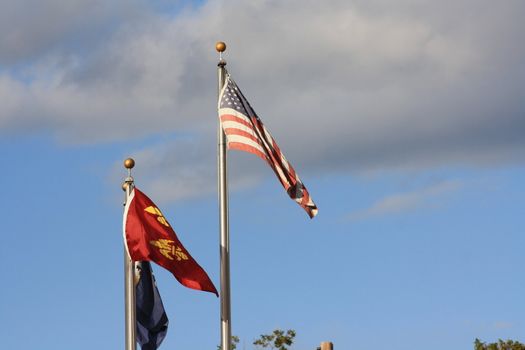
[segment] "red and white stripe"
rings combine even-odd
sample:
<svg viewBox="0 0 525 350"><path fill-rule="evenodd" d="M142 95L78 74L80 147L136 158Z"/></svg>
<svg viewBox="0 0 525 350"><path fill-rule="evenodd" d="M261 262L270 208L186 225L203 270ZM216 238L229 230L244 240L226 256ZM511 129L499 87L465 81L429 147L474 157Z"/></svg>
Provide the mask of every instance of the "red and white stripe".
<svg viewBox="0 0 525 350"><path fill-rule="evenodd" d="M221 125L226 135L228 149L235 149L255 154L268 163L291 198L295 200L308 214L312 218L317 214L318 210L312 199L293 168L282 153L276 142L260 120L259 118L253 117L251 118L232 108L219 108L219 116ZM221 92L219 100L221 102L226 86ZM296 191L292 190L298 187L300 194L296 195Z"/></svg>

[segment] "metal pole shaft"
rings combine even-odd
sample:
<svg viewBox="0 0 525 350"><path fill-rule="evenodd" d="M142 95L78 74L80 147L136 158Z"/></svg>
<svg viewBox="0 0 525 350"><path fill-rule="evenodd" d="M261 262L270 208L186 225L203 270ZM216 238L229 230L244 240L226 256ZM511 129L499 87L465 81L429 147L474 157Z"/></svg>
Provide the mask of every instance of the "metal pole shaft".
<svg viewBox="0 0 525 350"><path fill-rule="evenodd" d="M230 288L230 253L229 230L228 196L227 179L226 137L219 121L218 128L218 177L220 226L220 280L221 322L221 350L232 350L231 343L231 311ZM225 68L226 62L221 59L218 65L218 96L225 83Z"/></svg>
<svg viewBox="0 0 525 350"><path fill-rule="evenodd" d="M125 350L136 350L136 296L134 279L135 281L135 263L130 258L125 247L124 250L124 258L125 280ZM125 204L127 204L129 197L134 186L133 179L130 175L125 179Z"/></svg>

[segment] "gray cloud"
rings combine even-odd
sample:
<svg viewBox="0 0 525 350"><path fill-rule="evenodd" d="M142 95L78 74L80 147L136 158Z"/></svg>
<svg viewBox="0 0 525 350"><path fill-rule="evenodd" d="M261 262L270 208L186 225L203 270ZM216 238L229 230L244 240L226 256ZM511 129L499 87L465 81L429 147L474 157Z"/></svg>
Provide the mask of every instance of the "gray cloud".
<svg viewBox="0 0 525 350"><path fill-rule="evenodd" d="M49 42L63 42L62 29L70 26L69 22L57 28L37 23L22 34L32 38L35 30L45 36L45 47L22 50L15 55L8 52L12 41L0 39L0 55L6 63L30 55L34 62L20 71L14 63L0 74L0 100L6 101L0 108L0 130L11 132L47 129L66 142L103 142L162 133L189 132L196 135L195 146L215 136L216 117L215 40L224 40L230 45L225 55L234 77L299 172L360 171L389 168L417 168L453 164L483 165L498 162L522 162L525 149L525 48L521 41L525 3L518 1L500 2L462 0L449 3L398 1L332 1L323 3L297 0L288 2L264 1L250 3L239 1L208 2L199 8L185 10L172 17L150 12L137 18L132 10L102 34L93 34L92 53L71 48L65 53ZM87 11L85 15L105 21L114 11L101 6L99 12ZM44 23L54 20L53 16L45 11L39 19ZM169 154L164 161L156 154L158 164L169 164ZM87 6L80 0L74 16Z"/></svg>
<svg viewBox="0 0 525 350"><path fill-rule="evenodd" d="M72 51L83 53L97 43L124 19L129 20L140 16L142 5L140 0L119 1L87 0L18 0L16 1L3 1L0 16L0 64L15 65L25 64L41 59L43 55L58 51L66 55Z"/></svg>

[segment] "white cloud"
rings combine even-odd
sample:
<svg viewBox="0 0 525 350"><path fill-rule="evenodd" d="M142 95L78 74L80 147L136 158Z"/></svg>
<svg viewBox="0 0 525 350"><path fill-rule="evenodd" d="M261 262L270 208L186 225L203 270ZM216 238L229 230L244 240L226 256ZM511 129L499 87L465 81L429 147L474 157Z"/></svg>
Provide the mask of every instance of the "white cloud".
<svg viewBox="0 0 525 350"><path fill-rule="evenodd" d="M199 138L199 142L192 138L187 138L148 147L129 154L136 162L136 166L133 170L133 175L137 186L142 189L159 203L173 201L177 201L203 197L215 194L217 190L216 145L216 138ZM264 174L269 174L272 170L266 169L267 165L254 156L244 153L236 152L228 157L228 167L229 187L231 192L255 185L261 181ZM123 171L122 162L120 161L114 165L110 181L114 183L123 178ZM246 161L250 162L250 166L246 166ZM251 162L245 158L252 158Z"/></svg>
<svg viewBox="0 0 525 350"><path fill-rule="evenodd" d="M234 77L299 172L356 171L390 168L420 168L446 164L492 164L496 162L522 162L525 149L525 109L523 105L525 86L525 47L520 40L525 26L520 14L525 10L523 1L494 2L462 0L451 3L401 1L394 3L386 1L273 1L244 2L234 0L206 3L198 8L185 10L171 17L147 8L144 2L128 2L122 14L115 11L121 7L96 2L92 9L86 1L78 0L63 9L42 12L36 22L16 29L15 42L4 31L0 36L0 53L5 67L0 73L0 116L0 133L50 130L60 139L67 142L94 143L137 138L159 133L191 132L204 138L214 137L216 122L216 90L214 41L221 39L229 43L226 58ZM10 18L3 13L3 26L13 26L19 18L33 18L28 13ZM46 0L38 3L51 9L59 7L60 1ZM89 37L87 47L75 42L75 37ZM103 30L86 25L93 19ZM83 24L67 19L80 17ZM14 45L27 45L17 52Z"/></svg>
<svg viewBox="0 0 525 350"><path fill-rule="evenodd" d="M461 183L457 181L445 181L414 191L395 194L387 196L377 201L368 208L354 212L347 216L349 220L360 220L383 215L400 213L414 210L421 207L432 205L439 197L456 190L461 186Z"/></svg>

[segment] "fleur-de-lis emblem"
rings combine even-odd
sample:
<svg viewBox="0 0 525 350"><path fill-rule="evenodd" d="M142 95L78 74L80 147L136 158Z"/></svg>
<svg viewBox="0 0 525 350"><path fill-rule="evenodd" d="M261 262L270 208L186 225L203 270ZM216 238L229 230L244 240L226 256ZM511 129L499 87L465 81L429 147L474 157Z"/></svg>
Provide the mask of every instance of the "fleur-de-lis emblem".
<svg viewBox="0 0 525 350"><path fill-rule="evenodd" d="M158 248L161 254L167 258L171 260L175 260L179 261L184 260L188 260L188 256L184 253L180 247L174 245L174 241L167 239L157 239L159 240L150 241L150 244Z"/></svg>
<svg viewBox="0 0 525 350"><path fill-rule="evenodd" d="M145 211L156 216L157 216L157 221L158 221L163 225L167 227L171 227L170 226L160 210L156 207L150 206L144 209L144 211Z"/></svg>

